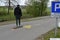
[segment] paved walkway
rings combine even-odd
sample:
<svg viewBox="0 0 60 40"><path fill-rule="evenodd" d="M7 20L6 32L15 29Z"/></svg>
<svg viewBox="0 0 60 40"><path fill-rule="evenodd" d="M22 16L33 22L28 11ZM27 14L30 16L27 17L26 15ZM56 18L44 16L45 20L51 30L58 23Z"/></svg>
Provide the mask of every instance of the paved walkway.
<svg viewBox="0 0 60 40"><path fill-rule="evenodd" d="M15 27L15 24L12 24L0 26L0 40L33 40L42 34L46 33L47 32L55 27L55 18L48 18L44 19L37 20L26 22L22 22L21 24L22 26L23 24L23 28L21 28L14 30L11 28ZM25 26L26 26L29 25L32 27L28 29L29 28L24 28L24 27Z"/></svg>

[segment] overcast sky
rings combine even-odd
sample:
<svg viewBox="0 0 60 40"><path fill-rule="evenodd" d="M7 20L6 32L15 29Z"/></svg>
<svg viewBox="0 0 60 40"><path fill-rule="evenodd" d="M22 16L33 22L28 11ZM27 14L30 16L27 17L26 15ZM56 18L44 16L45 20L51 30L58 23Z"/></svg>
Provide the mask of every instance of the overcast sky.
<svg viewBox="0 0 60 40"><path fill-rule="evenodd" d="M51 1L52 1L54 0L49 0L48 5L49 8L51 5Z"/></svg>
<svg viewBox="0 0 60 40"><path fill-rule="evenodd" d="M17 2L21 5L25 5L25 0L18 0ZM50 4L47 6L51 6L51 1L52 1L54 0L49 0L48 4ZM0 2L0 6L5 5L3 2ZM1 0L3 1L5 0ZM20 3L20 1L21 1L21 2Z"/></svg>

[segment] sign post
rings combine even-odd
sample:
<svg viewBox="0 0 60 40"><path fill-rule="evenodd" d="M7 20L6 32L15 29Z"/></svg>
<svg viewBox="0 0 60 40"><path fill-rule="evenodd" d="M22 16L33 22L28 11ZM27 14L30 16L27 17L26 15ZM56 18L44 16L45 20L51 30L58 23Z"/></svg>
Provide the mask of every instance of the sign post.
<svg viewBox="0 0 60 40"><path fill-rule="evenodd" d="M55 36L56 38L57 33L58 21L58 17L56 17L56 23L55 32Z"/></svg>
<svg viewBox="0 0 60 40"><path fill-rule="evenodd" d="M58 22L58 18L60 15L60 1L53 1L52 4L52 11L50 12L54 13L54 14L56 18L56 23L55 32L55 36L56 38L57 32Z"/></svg>

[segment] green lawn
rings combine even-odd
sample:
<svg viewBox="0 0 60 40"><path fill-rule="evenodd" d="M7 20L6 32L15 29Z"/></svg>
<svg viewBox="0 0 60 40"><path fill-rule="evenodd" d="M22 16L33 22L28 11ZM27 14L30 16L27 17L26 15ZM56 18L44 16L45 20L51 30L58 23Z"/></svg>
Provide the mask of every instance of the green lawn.
<svg viewBox="0 0 60 40"><path fill-rule="evenodd" d="M37 38L37 39L38 40L38 39L41 40L42 37L43 39L44 40L49 40L51 38L56 38L60 38L60 28L58 28L57 32L57 36L55 37L54 35L54 31L55 33L54 29L48 32Z"/></svg>
<svg viewBox="0 0 60 40"><path fill-rule="evenodd" d="M9 16L8 13L8 8L6 7L0 7L0 22L8 21L15 20L14 11L11 7L10 9ZM33 18L33 15L32 15L28 13L26 13L26 9L22 9L22 19L29 18ZM46 15L50 15L50 12L48 8L47 12L48 11L46 14Z"/></svg>
<svg viewBox="0 0 60 40"><path fill-rule="evenodd" d="M13 8L12 10L11 8L8 16L8 11L7 7L0 7L0 22L7 21L15 20L14 12ZM22 9L22 19L25 18L30 18L33 17L29 14L27 14L25 9Z"/></svg>

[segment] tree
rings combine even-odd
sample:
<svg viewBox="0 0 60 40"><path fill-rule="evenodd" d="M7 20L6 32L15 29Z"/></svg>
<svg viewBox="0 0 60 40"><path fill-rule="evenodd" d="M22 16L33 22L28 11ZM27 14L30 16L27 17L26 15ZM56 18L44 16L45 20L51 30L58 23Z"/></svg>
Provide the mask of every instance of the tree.
<svg viewBox="0 0 60 40"><path fill-rule="evenodd" d="M16 1L16 0L5 0L8 6L8 14L9 14L9 9L11 8L11 5L15 6L15 4L18 4L18 2L17 2L18 0ZM13 3L13 2L15 2ZM16 3L14 4L14 3Z"/></svg>
<svg viewBox="0 0 60 40"><path fill-rule="evenodd" d="M48 0L28 0L26 9L27 13L28 13L34 16L43 16L46 11L47 5Z"/></svg>
<svg viewBox="0 0 60 40"><path fill-rule="evenodd" d="M41 0L41 9L40 7L41 11L41 16L44 15L45 11L46 11L47 7L48 0Z"/></svg>
<svg viewBox="0 0 60 40"><path fill-rule="evenodd" d="M8 13L7 14L11 13L9 11L11 7L11 5L14 6L16 6L14 5L19 3L17 1L19 0L0 0L1 2L5 3L5 7L6 5L8 9Z"/></svg>
<svg viewBox="0 0 60 40"><path fill-rule="evenodd" d="M8 3L9 4L8 7L8 13L9 15L9 11L11 4L10 5L11 0L9 0Z"/></svg>
<svg viewBox="0 0 60 40"><path fill-rule="evenodd" d="M8 13L9 15L9 10L11 6L11 0L4 0L6 1L5 4L7 7L8 5Z"/></svg>

